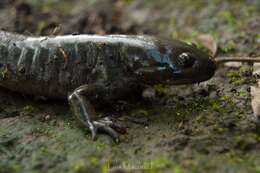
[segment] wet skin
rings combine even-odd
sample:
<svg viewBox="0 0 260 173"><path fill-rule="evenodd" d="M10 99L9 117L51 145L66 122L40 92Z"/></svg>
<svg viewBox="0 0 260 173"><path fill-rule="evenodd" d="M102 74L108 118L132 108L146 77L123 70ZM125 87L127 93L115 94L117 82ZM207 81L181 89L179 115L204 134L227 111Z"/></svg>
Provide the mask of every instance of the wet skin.
<svg viewBox="0 0 260 173"><path fill-rule="evenodd" d="M120 126L108 118L97 119L92 103L100 100L111 102L120 98L124 98L134 91L140 91L149 85L153 85L161 83L170 85L198 83L210 79L214 74L216 67L215 62L205 53L193 46L177 40L167 41L148 36L136 36L114 35L101 36L95 35L72 35L52 37L30 37L4 32L0 32L0 85L11 90L26 94L56 98L67 98L72 108L74 113L85 126L90 129L93 139L95 139L98 131L104 131L116 140L120 139L117 131L123 130Z"/></svg>

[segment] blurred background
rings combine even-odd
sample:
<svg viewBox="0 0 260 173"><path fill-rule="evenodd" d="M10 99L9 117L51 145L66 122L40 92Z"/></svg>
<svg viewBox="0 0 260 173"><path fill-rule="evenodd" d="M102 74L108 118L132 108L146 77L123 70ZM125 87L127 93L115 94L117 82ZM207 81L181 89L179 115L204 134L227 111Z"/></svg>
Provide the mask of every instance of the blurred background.
<svg viewBox="0 0 260 173"><path fill-rule="evenodd" d="M59 34L79 33L96 34L112 34L116 33L127 34L150 34L170 38L183 39L187 41L194 41L197 36L202 33L209 33L218 41L220 49L225 53L234 51L235 49L239 52L248 54L255 51L257 38L259 42L259 20L260 2L257 0L232 0L228 1L216 0L207 1L203 0L194 1L190 0L127 0L40 0L1 0L0 5L0 14L1 28L6 30L36 35L50 35L55 27L59 27ZM242 45L249 45L250 51L247 46Z"/></svg>

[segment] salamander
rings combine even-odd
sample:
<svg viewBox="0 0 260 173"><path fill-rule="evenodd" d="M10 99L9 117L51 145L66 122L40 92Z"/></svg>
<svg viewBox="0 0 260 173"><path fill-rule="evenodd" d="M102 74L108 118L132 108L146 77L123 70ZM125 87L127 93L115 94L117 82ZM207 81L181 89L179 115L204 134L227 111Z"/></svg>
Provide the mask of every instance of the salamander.
<svg viewBox="0 0 260 173"><path fill-rule="evenodd" d="M166 40L144 35L83 35L45 36L35 37L0 31L0 86L18 92L25 94L55 98L67 99L74 113L77 117L91 132L93 140L95 139L98 131L102 131L108 134L117 140L119 139L118 125L107 117L98 119L93 107L93 103L97 100L104 100L109 102L121 98L134 91L144 90L145 86L159 84L159 83L173 85L198 83L210 79L214 74L216 67L216 63L210 56L194 46L178 40Z"/></svg>

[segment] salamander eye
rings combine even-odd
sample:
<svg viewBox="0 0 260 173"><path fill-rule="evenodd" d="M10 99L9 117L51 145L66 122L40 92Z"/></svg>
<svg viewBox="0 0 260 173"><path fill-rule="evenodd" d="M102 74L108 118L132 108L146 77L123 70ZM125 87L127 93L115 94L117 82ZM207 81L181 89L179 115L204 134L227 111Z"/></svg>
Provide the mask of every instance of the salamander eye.
<svg viewBox="0 0 260 173"><path fill-rule="evenodd" d="M193 66L194 62L195 62L195 58L189 53L183 52L185 53L181 53L179 56L178 54L177 61L178 66L186 68Z"/></svg>

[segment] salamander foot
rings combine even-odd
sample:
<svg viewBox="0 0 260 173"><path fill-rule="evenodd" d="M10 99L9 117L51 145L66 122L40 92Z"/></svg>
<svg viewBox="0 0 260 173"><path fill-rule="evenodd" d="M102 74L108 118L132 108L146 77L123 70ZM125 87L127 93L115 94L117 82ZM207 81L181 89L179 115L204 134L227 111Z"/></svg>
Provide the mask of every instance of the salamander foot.
<svg viewBox="0 0 260 173"><path fill-rule="evenodd" d="M98 132L102 132L107 134L113 138L115 142L119 142L119 133L124 133L125 131L125 129L120 125L114 122L107 117L104 118L99 120L93 121L93 125L92 128L90 128L92 135L92 139L95 140Z"/></svg>
<svg viewBox="0 0 260 173"><path fill-rule="evenodd" d="M75 90L73 93L68 96L68 100L71 106L73 111L76 116L82 123L85 126L91 131L92 135L92 139L95 140L98 132L102 132L107 134L112 137L115 141L115 142L119 142L119 134L117 133L123 133L127 130L120 125L114 121L107 117L100 119L98 119L94 110L94 109L88 99L85 98L90 94L88 93L97 93L93 91L97 88L93 86L83 85Z"/></svg>

